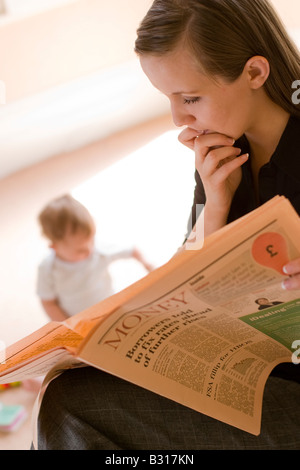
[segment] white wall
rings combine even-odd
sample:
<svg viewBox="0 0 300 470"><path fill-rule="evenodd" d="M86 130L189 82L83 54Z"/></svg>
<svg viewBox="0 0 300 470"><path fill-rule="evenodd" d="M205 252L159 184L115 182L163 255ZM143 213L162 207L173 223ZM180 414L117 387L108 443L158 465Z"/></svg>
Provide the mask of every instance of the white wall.
<svg viewBox="0 0 300 470"><path fill-rule="evenodd" d="M137 28L152 0L110 0L64 0L61 7L54 2L54 7L34 14L0 16L0 79L6 86L6 104L1 106L0 98L0 179L18 170L65 151L71 151L131 126L166 113L168 109L168 102L155 91L141 71L133 50ZM271 0L287 26L300 43L300 0ZM33 0L12 0L7 4L24 6L34 4Z"/></svg>
<svg viewBox="0 0 300 470"><path fill-rule="evenodd" d="M75 0L60 7L53 8L36 14L25 16L8 16L8 19L0 19L0 52L1 64L0 77L7 85L7 103L22 99L78 78L133 59L134 55L133 49L137 26L150 4L150 0ZM22 0L23 4L28 0Z"/></svg>

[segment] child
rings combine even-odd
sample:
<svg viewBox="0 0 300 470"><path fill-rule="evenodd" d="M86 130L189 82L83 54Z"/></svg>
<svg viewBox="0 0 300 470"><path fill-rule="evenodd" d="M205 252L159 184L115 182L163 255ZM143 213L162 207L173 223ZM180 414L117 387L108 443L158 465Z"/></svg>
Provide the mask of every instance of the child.
<svg viewBox="0 0 300 470"><path fill-rule="evenodd" d="M109 256L103 254L96 249L94 243L96 229L93 219L88 211L84 206L69 195L65 195L50 202L42 211L39 216L39 221L44 235L50 242L51 252L41 264L38 271L37 293L48 316L55 321L61 321L97 303L113 294L112 280L108 271L109 264L116 259L133 257L143 264L148 271L152 269L136 249L124 251Z"/></svg>
<svg viewBox="0 0 300 470"><path fill-rule="evenodd" d="M186 126L181 135L181 141L196 153L196 185L193 216L197 204L205 204L204 217L206 235L248 212L277 194L285 195L300 214L300 106L292 103L293 82L300 79L300 60L298 51L289 38L268 0L155 0L138 30L136 49L144 71L154 86L169 98L174 122L179 126ZM84 368L66 372L50 384L43 399L39 419L39 449L96 449L183 450L253 450L300 449L299 366L290 365L296 369L294 376L271 376L267 381L264 393L262 428L259 436L251 435L115 377L92 368ZM300 288L300 259L286 265L286 273L292 276L284 285L285 289Z"/></svg>

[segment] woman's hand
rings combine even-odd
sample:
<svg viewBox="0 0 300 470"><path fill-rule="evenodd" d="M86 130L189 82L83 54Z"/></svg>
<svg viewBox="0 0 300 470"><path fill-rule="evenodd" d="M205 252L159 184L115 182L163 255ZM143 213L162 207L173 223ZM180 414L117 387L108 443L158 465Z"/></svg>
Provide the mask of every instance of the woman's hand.
<svg viewBox="0 0 300 470"><path fill-rule="evenodd" d="M295 290L300 289L300 258L298 258L288 263L283 269L284 273L290 276L290 278L284 281L283 281L282 285L284 289L289 290Z"/></svg>
<svg viewBox="0 0 300 470"><path fill-rule="evenodd" d="M195 165L200 176L206 193L207 203L217 211L229 211L233 197L241 181L242 176L241 167L248 158L248 154L239 156L242 150L234 147L234 139L218 133L200 133L190 128L186 128L179 136L180 142L195 151Z"/></svg>

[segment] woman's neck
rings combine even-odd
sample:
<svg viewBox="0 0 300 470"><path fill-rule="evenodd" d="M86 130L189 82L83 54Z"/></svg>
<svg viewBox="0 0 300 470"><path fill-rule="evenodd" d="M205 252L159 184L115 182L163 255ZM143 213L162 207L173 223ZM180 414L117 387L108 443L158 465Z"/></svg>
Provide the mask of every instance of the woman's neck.
<svg viewBox="0 0 300 470"><path fill-rule="evenodd" d="M278 145L290 117L289 113L284 110L269 99L268 97L263 106L256 108L256 117L253 125L245 134L250 146L250 161L255 193L257 201L259 201L259 187L258 189L259 172L262 166L269 162Z"/></svg>
<svg viewBox="0 0 300 470"><path fill-rule="evenodd" d="M254 165L259 168L269 161L276 149L289 120L290 114L277 105L268 98L266 103L261 108L257 110L255 121L253 125L246 134L248 140L250 145L250 158Z"/></svg>

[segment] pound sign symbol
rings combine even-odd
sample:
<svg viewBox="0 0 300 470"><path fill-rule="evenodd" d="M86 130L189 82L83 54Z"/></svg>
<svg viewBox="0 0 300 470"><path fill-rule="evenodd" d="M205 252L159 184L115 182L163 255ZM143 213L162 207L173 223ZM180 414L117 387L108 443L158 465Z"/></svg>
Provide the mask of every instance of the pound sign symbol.
<svg viewBox="0 0 300 470"><path fill-rule="evenodd" d="M260 264L266 267L271 268L279 272L281 275L284 274L282 270L283 266L285 266L289 260L288 247L285 238L281 234L274 232L266 232L257 237L254 242L252 248L252 255L255 261Z"/></svg>
<svg viewBox="0 0 300 470"><path fill-rule="evenodd" d="M268 245L266 248L267 253L269 253L271 257L272 258L278 255L278 252L273 252L273 250L274 246L272 245Z"/></svg>

